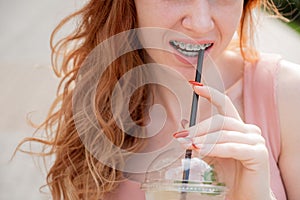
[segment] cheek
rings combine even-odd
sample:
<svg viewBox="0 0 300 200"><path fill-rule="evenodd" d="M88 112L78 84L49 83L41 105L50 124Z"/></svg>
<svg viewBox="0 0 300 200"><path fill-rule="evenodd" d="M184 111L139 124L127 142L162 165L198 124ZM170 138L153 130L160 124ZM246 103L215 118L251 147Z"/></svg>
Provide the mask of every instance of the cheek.
<svg viewBox="0 0 300 200"><path fill-rule="evenodd" d="M142 27L138 29L138 33L137 35L139 40L142 45L142 46L146 51L150 57L148 58L151 58L151 61L156 61L160 64L160 58L165 55L165 53L169 51L168 44L165 36L168 35L168 31L165 29L153 27L149 28L145 27Z"/></svg>
<svg viewBox="0 0 300 200"><path fill-rule="evenodd" d="M148 12L138 16L138 27L157 27L166 28L170 28L172 20L174 21L174 18L169 16L164 13L152 11L148 11Z"/></svg>
<svg viewBox="0 0 300 200"><path fill-rule="evenodd" d="M158 15L155 4L147 2L146 0L136 0L136 7L137 13L138 27L149 27L153 26L154 21L155 22Z"/></svg>
<svg viewBox="0 0 300 200"><path fill-rule="evenodd" d="M233 35L236 30L237 30L240 23L241 18L243 9L242 10L242 5L238 6L237 6L229 10L229 9L223 12L222 14L218 15L219 20L218 21L218 26L223 34L224 37L224 34L228 34L228 36L229 36Z"/></svg>
<svg viewBox="0 0 300 200"><path fill-rule="evenodd" d="M167 3L161 0L136 0L136 6L138 23L138 27L153 27L170 28L171 24L177 19L177 15L176 8L175 9L172 7Z"/></svg>

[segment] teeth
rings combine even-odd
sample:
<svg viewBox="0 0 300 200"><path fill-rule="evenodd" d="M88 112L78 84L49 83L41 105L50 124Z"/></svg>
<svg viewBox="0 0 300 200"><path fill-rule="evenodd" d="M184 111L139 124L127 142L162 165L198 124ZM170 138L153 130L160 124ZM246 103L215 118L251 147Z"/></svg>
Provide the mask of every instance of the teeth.
<svg viewBox="0 0 300 200"><path fill-rule="evenodd" d="M193 57L198 56L198 51L184 51L180 49L177 49L177 51L178 51L182 54L189 57Z"/></svg>
<svg viewBox="0 0 300 200"><path fill-rule="evenodd" d="M182 54L186 56L193 57L193 56L197 56L200 49L205 49L213 44L210 43L206 44L195 44L185 43L174 40L170 41L170 43L173 47L174 47Z"/></svg>
<svg viewBox="0 0 300 200"><path fill-rule="evenodd" d="M185 49L186 47L186 45L184 43L180 42L179 41L179 46L181 49Z"/></svg>
<svg viewBox="0 0 300 200"><path fill-rule="evenodd" d="M191 51L195 50L194 49L194 46L191 44L187 44L186 46L186 50ZM195 45L195 47L196 47L196 46Z"/></svg>

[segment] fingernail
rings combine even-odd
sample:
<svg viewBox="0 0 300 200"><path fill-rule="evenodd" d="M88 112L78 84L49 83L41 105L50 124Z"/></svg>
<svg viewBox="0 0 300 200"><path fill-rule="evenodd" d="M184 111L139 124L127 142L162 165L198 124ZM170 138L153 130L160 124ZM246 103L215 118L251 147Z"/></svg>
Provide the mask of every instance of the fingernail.
<svg viewBox="0 0 300 200"><path fill-rule="evenodd" d="M189 83L193 85L194 86L203 86L203 84L199 82L190 80Z"/></svg>
<svg viewBox="0 0 300 200"><path fill-rule="evenodd" d="M188 120L184 119L182 120L181 121L181 125L183 129L184 129L188 128L189 122Z"/></svg>
<svg viewBox="0 0 300 200"><path fill-rule="evenodd" d="M192 147L199 151L200 155L205 156L208 154L209 154L213 147L213 145L209 144L194 144L193 142Z"/></svg>
<svg viewBox="0 0 300 200"><path fill-rule="evenodd" d="M200 149L200 147L193 143L192 144L193 149L198 150Z"/></svg>
<svg viewBox="0 0 300 200"><path fill-rule="evenodd" d="M202 143L193 143L193 147L198 149L205 150L207 147L207 145L205 145Z"/></svg>
<svg viewBox="0 0 300 200"><path fill-rule="evenodd" d="M186 137L190 134L189 133L187 130L183 130L183 131L178 132L174 134L173 133L173 137L178 138L182 137Z"/></svg>

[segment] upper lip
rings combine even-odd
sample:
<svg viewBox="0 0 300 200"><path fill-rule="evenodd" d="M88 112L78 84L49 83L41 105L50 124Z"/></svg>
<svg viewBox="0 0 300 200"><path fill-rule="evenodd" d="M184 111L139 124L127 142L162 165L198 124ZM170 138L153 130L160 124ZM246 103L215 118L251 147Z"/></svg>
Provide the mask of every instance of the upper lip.
<svg viewBox="0 0 300 200"><path fill-rule="evenodd" d="M172 39L169 41L175 41L182 42L188 44L201 44L214 43L214 41L212 40L195 40L197 39L193 40L181 39Z"/></svg>

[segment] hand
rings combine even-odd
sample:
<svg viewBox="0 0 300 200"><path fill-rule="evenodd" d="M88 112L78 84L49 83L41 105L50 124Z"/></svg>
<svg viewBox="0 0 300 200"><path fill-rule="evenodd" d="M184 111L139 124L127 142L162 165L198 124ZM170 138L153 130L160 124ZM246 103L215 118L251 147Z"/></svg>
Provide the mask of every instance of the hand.
<svg viewBox="0 0 300 200"><path fill-rule="evenodd" d="M228 199L237 200L248 199L263 200L272 199L270 184L270 176L268 155L268 151L265 145L265 141L261 134L260 128L251 124L245 124L242 120L238 112L229 97L210 87L204 86L194 86L194 91L200 96L205 98L216 107L219 113L199 123L188 130L188 134L175 134L175 137L181 136L191 138L192 144L190 148L200 153L201 156L215 157L221 165L223 172L226 185L229 189Z"/></svg>

